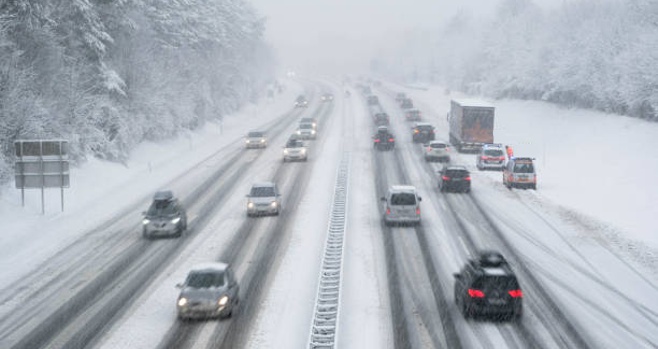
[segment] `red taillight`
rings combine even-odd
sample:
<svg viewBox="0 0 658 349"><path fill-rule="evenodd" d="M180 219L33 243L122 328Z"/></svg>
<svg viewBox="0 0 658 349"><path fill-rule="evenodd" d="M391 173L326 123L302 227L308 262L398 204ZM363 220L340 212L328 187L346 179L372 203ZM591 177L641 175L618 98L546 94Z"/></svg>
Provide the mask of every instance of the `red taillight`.
<svg viewBox="0 0 658 349"><path fill-rule="evenodd" d="M503 156L501 156L499 157L498 158L499 161L504 161L505 159L505 157Z"/></svg>
<svg viewBox="0 0 658 349"><path fill-rule="evenodd" d="M430 147L428 147L427 150L429 152L433 149Z"/></svg>
<svg viewBox="0 0 658 349"><path fill-rule="evenodd" d="M469 176L468 176L464 178L466 181L471 181L471 177Z"/></svg>
<svg viewBox="0 0 658 349"><path fill-rule="evenodd" d="M447 176L442 176L442 178L444 181L448 181L452 179L451 178Z"/></svg>
<svg viewBox="0 0 658 349"><path fill-rule="evenodd" d="M387 208L386 213L388 215L390 215L391 211L390 212L390 208Z"/></svg>
<svg viewBox="0 0 658 349"><path fill-rule="evenodd" d="M416 133L419 133L419 130L415 129L414 132L414 133L418 134Z"/></svg>
<svg viewBox="0 0 658 349"><path fill-rule="evenodd" d="M388 142L389 141L390 142L394 142L394 139L393 138L389 138Z"/></svg>
<svg viewBox="0 0 658 349"><path fill-rule="evenodd" d="M489 158L486 156L481 156L481 160L486 160Z"/></svg>
<svg viewBox="0 0 658 349"><path fill-rule="evenodd" d="M373 142L378 143L380 142L380 139L374 139L376 140Z"/></svg>
<svg viewBox="0 0 658 349"><path fill-rule="evenodd" d="M468 293L471 298L484 298L484 296L485 296L483 291L474 289L468 289Z"/></svg>
<svg viewBox="0 0 658 349"><path fill-rule="evenodd" d="M416 210L416 214L419 215L420 215L420 208L417 208Z"/></svg>
<svg viewBox="0 0 658 349"><path fill-rule="evenodd" d="M509 295L513 298L522 298L523 296L523 294L521 290L519 289L515 290L512 290L508 291Z"/></svg>

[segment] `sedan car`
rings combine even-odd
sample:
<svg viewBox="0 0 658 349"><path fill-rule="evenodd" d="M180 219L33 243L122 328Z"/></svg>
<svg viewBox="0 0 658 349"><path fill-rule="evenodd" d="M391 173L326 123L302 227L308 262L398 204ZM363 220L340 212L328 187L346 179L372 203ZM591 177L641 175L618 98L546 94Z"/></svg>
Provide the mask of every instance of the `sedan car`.
<svg viewBox="0 0 658 349"><path fill-rule="evenodd" d="M445 166L439 173L438 186L441 192L447 191L462 192L470 193L471 187L471 179L470 172L464 166L456 165L452 165L450 166Z"/></svg>
<svg viewBox="0 0 658 349"><path fill-rule="evenodd" d="M245 138L245 146L247 149L254 148L266 148L267 146L267 138L266 138L264 133L259 131L250 131Z"/></svg>
<svg viewBox="0 0 658 349"><path fill-rule="evenodd" d="M421 112L417 109L412 109L405 111L404 116L405 114L405 119L408 121L420 121L421 119Z"/></svg>
<svg viewBox="0 0 658 349"><path fill-rule="evenodd" d="M317 133L315 126L311 123L300 123L296 132L297 135L302 139L316 139Z"/></svg>
<svg viewBox="0 0 658 349"><path fill-rule="evenodd" d="M495 251L481 251L477 257L468 261L459 273L455 273L454 298L457 306L465 318L482 315L517 319L522 316L523 309L522 304L523 294L516 277L510 266L500 253Z"/></svg>
<svg viewBox="0 0 658 349"><path fill-rule="evenodd" d="M251 217L258 215L279 215L281 208L281 196L275 183L271 182L262 182L253 184L247 197L247 216Z"/></svg>
<svg viewBox="0 0 658 349"><path fill-rule="evenodd" d="M177 308L178 318L182 320L193 319L199 319L229 317L233 314L239 303L239 286L231 267L227 264L223 263L206 263L194 267L188 274L184 283L177 285L181 290L177 300Z"/></svg>
<svg viewBox="0 0 658 349"><path fill-rule="evenodd" d="M334 98L333 94L329 93L326 93L321 96L321 101L326 102L331 102L335 99Z"/></svg>
<svg viewBox="0 0 658 349"><path fill-rule="evenodd" d="M304 142L301 139L291 138L286 144L283 151L283 162L292 161L307 161L307 149Z"/></svg>
<svg viewBox="0 0 658 349"><path fill-rule="evenodd" d="M143 212L144 217L142 221L142 234L144 238L149 239L156 236L171 236L180 237L187 228L187 217L186 212L179 200L173 196L172 191L157 191L154 196L151 204L147 211Z"/></svg>

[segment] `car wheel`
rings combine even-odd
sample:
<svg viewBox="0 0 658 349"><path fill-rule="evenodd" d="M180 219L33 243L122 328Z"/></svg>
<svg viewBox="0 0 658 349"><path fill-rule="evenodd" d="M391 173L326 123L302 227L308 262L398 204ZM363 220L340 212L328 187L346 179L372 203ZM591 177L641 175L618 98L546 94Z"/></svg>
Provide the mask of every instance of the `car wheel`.
<svg viewBox="0 0 658 349"><path fill-rule="evenodd" d="M150 236L145 229L142 231L142 235L144 239L150 240L151 238Z"/></svg>
<svg viewBox="0 0 658 349"><path fill-rule="evenodd" d="M531 188L534 190L538 189L537 188L535 183L534 186L533 184Z"/></svg>

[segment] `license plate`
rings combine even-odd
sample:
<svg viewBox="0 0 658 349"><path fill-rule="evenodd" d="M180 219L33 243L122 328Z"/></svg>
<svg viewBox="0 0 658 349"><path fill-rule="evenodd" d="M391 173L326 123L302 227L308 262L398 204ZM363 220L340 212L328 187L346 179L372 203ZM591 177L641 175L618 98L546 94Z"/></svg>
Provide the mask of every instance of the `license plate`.
<svg viewBox="0 0 658 349"><path fill-rule="evenodd" d="M488 302L489 304L494 305L502 305L506 304L506 301L503 299L489 299Z"/></svg>

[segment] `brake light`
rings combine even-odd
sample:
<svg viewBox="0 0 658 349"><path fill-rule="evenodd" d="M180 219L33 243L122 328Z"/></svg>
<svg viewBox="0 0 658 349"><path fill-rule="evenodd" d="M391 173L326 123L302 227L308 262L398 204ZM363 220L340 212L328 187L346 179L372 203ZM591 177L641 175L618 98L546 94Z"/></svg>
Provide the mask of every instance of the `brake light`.
<svg viewBox="0 0 658 349"><path fill-rule="evenodd" d="M451 178L447 176L442 176L442 178L444 181L448 181L452 179Z"/></svg>
<svg viewBox="0 0 658 349"><path fill-rule="evenodd" d="M505 160L505 157L504 156L500 156L499 158L498 156L498 160L503 161Z"/></svg>
<svg viewBox="0 0 658 349"><path fill-rule="evenodd" d="M416 215L420 215L420 209L418 206L416 210Z"/></svg>
<svg viewBox="0 0 658 349"><path fill-rule="evenodd" d="M486 156L481 156L481 158L480 156L481 160L486 160L489 158Z"/></svg>
<svg viewBox="0 0 658 349"><path fill-rule="evenodd" d="M373 142L378 143L380 142L380 139L374 139L376 140Z"/></svg>
<svg viewBox="0 0 658 349"><path fill-rule="evenodd" d="M468 289L468 293L471 298L484 298L485 296L483 291L474 289Z"/></svg>
<svg viewBox="0 0 658 349"><path fill-rule="evenodd" d="M389 215L390 215L391 211L390 212L390 208L387 208L386 210L386 214Z"/></svg>
<svg viewBox="0 0 658 349"><path fill-rule="evenodd" d="M464 178L466 181L471 181L471 177L469 176L468 176Z"/></svg>
<svg viewBox="0 0 658 349"><path fill-rule="evenodd" d="M509 295L513 298L522 298L523 296L523 294L521 290L519 289L515 290L512 290L508 291Z"/></svg>
<svg viewBox="0 0 658 349"><path fill-rule="evenodd" d="M389 138L388 142L389 141L390 142L394 142L394 138Z"/></svg>
<svg viewBox="0 0 658 349"><path fill-rule="evenodd" d="M419 133L419 130L418 129L414 129L414 133L417 133L415 134Z"/></svg>

